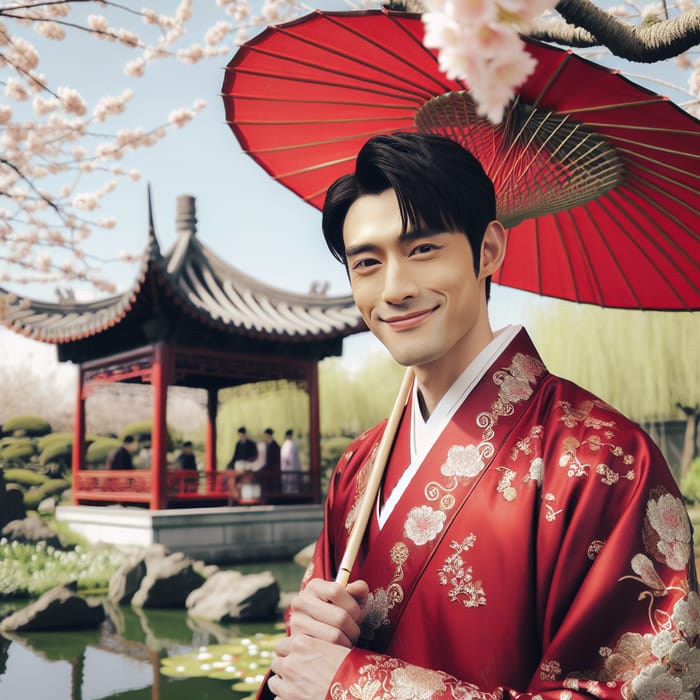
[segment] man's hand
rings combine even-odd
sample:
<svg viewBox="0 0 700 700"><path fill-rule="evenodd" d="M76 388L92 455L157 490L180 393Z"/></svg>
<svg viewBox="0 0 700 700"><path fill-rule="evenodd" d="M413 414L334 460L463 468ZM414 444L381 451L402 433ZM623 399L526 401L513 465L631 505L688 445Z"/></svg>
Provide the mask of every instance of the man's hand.
<svg viewBox="0 0 700 700"><path fill-rule="evenodd" d="M312 700L325 698L330 684L342 662L360 636L360 628L369 591L367 584L363 581L352 582L345 588L333 582L316 579L310 581L301 593L293 599L290 609L289 627L291 635L277 644L271 668L274 674L268 681L269 691L283 700Z"/></svg>
<svg viewBox="0 0 700 700"><path fill-rule="evenodd" d="M363 581L354 581L345 588L339 584L319 579L312 579L303 590L292 601L290 607L289 627L291 636L302 634L348 648L356 643L360 635L360 628L369 591L367 584Z"/></svg>

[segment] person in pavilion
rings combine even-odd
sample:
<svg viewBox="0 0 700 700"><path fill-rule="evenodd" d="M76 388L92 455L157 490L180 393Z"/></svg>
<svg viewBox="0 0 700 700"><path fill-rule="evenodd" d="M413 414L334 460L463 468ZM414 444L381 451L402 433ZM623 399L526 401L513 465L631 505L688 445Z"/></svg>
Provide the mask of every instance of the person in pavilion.
<svg viewBox="0 0 700 700"><path fill-rule="evenodd" d="M490 278L502 263L506 248L505 230L496 219L494 189L479 162L458 144L436 135L398 134L371 138L359 152L354 173L339 179L328 190L323 213L323 233L332 253L346 264L354 298L367 325L400 364L412 368L414 381L400 419L380 489L346 587L335 580L385 424L367 430L348 447L330 480L323 529L302 585L288 612L288 636L279 642L260 694L260 698L357 700L430 698L572 700L585 698L693 700L700 685L700 611L689 518L679 491L659 450L639 427L589 392L548 372L523 327L492 330L487 309Z"/></svg>

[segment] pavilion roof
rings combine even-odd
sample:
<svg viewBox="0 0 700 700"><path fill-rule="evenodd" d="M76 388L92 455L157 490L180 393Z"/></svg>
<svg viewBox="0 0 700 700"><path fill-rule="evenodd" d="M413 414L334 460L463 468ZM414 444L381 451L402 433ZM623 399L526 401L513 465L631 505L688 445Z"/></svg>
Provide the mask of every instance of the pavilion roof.
<svg viewBox="0 0 700 700"><path fill-rule="evenodd" d="M190 328L205 326L210 333L251 338L262 341L303 342L336 339L367 330L351 296L329 297L317 294L299 294L287 292L254 279L220 258L198 239L193 226L188 229L179 229L176 242L167 253L162 254L152 226L136 279L128 291L95 301L83 302L68 300L51 303L14 295L0 288L0 317L4 325L15 331L40 341L61 345L78 343L129 322L129 316L138 316L140 324L151 309L161 311L165 304L188 317Z"/></svg>

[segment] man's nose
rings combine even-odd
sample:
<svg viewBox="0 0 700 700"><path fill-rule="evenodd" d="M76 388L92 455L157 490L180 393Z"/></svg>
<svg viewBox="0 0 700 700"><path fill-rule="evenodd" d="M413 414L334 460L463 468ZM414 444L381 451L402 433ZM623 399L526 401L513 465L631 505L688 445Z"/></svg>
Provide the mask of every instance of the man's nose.
<svg viewBox="0 0 700 700"><path fill-rule="evenodd" d="M383 299L386 303L395 304L399 304L415 296L418 288L415 278L408 261L404 260L390 260L386 262L384 282Z"/></svg>

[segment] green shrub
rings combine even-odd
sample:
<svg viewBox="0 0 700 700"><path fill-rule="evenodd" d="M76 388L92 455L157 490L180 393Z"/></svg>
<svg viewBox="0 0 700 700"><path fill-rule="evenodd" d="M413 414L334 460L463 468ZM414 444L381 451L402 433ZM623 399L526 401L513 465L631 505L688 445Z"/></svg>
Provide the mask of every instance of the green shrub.
<svg viewBox="0 0 700 700"><path fill-rule="evenodd" d="M45 483L48 479L46 476L30 469L18 468L8 468L4 470L4 477L6 482L19 484L24 487L39 486Z"/></svg>
<svg viewBox="0 0 700 700"><path fill-rule="evenodd" d="M37 416L29 415L24 415L11 418L2 426L2 431L4 435L9 435L21 432L29 436L42 436L52 432L51 425L45 420Z"/></svg>
<svg viewBox="0 0 700 700"><path fill-rule="evenodd" d="M67 441L72 442L73 438L73 434L68 432L57 432L53 433L50 433L37 439L36 443L37 445L37 449L41 454L48 446L54 442L63 442Z"/></svg>
<svg viewBox="0 0 700 700"><path fill-rule="evenodd" d="M71 462L73 445L72 436L50 442L40 454L40 463L43 468L50 462L62 462L65 466L69 466Z"/></svg>
<svg viewBox="0 0 700 700"><path fill-rule="evenodd" d="M7 463L18 462L27 462L35 453L35 445L33 441L28 439L21 439L16 442L3 448L0 452L0 460Z"/></svg>
<svg viewBox="0 0 700 700"><path fill-rule="evenodd" d="M36 510L39 504L47 497L41 488L36 487L30 489L24 493L24 506L27 511Z"/></svg>
<svg viewBox="0 0 700 700"><path fill-rule="evenodd" d="M133 436L137 442L151 442L152 438L152 420L137 421L127 425L122 431L120 435L122 440L129 435ZM174 449L174 443L172 437L172 428L168 426L167 450L170 451Z"/></svg>
<svg viewBox="0 0 700 700"><path fill-rule="evenodd" d="M85 459L86 463L92 466L104 466L108 455L112 450L119 447L123 442L116 438L100 437L90 444L87 450Z"/></svg>
<svg viewBox="0 0 700 700"><path fill-rule="evenodd" d="M338 436L336 437L326 438L321 440L321 459L324 463L329 462L334 466L345 450L353 440L353 438L342 436Z"/></svg>
<svg viewBox="0 0 700 700"><path fill-rule="evenodd" d="M49 479L42 485L38 488L43 492L44 496L53 496L61 493L71 487L71 483L67 479L53 478L54 479Z"/></svg>
<svg viewBox="0 0 700 700"><path fill-rule="evenodd" d="M686 499L692 503L700 503L700 456L691 462L687 473L681 483L681 490Z"/></svg>

